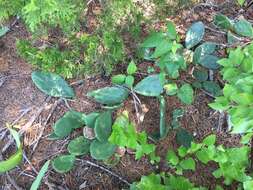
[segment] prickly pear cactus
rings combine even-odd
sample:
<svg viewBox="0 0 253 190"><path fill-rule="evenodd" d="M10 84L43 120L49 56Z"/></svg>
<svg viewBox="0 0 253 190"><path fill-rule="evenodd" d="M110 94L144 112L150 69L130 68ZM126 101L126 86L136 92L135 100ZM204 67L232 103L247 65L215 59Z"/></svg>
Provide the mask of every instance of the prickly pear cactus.
<svg viewBox="0 0 253 190"><path fill-rule="evenodd" d="M116 149L116 146L111 144L108 142L101 142L97 140L94 140L91 144L90 148L90 152L92 157L93 158L97 160L106 160L110 158L114 153Z"/></svg>

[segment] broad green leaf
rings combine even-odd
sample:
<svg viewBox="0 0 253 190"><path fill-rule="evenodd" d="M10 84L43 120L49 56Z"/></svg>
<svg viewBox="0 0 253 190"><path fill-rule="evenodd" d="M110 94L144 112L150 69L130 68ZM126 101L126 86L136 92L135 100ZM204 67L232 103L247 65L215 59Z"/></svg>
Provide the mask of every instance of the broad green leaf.
<svg viewBox="0 0 253 190"><path fill-rule="evenodd" d="M53 132L46 138L49 140L58 140L62 138L58 136Z"/></svg>
<svg viewBox="0 0 253 190"><path fill-rule="evenodd" d="M5 27L1 27L0 30L0 38L6 34L10 29L8 27L4 26Z"/></svg>
<svg viewBox="0 0 253 190"><path fill-rule="evenodd" d="M170 39L175 40L177 36L176 28L174 23L170 21L167 23L167 35Z"/></svg>
<svg viewBox="0 0 253 190"><path fill-rule="evenodd" d="M116 149L116 146L111 144L108 142L101 142L97 140L94 140L91 144L90 148L90 152L92 157L93 158L97 160L106 160L110 158L114 153Z"/></svg>
<svg viewBox="0 0 253 190"><path fill-rule="evenodd" d="M193 75L197 80L202 82L207 80L208 78L208 72L207 71L203 69L199 70L200 69L194 69L193 74Z"/></svg>
<svg viewBox="0 0 253 190"><path fill-rule="evenodd" d="M251 181L247 181L243 182L243 186L244 190L253 190L253 180L249 180Z"/></svg>
<svg viewBox="0 0 253 190"><path fill-rule="evenodd" d="M231 50L229 54L229 59L231 67L232 66L239 66L242 62L244 59L244 54L241 48L242 47L239 47L234 50Z"/></svg>
<svg viewBox="0 0 253 190"><path fill-rule="evenodd" d="M159 76L160 75L151 75L145 78L137 84L134 88L135 92L142 95L147 96L153 96L157 97L158 96L163 92L163 88L160 81Z"/></svg>
<svg viewBox="0 0 253 190"><path fill-rule="evenodd" d="M65 113L63 117L58 120L57 121L53 127L54 131L54 132L58 137L63 138L69 135L73 130L84 126L85 124L84 119L82 119L86 116L82 113L74 111L69 111Z"/></svg>
<svg viewBox="0 0 253 190"><path fill-rule="evenodd" d="M192 104L193 100L194 100L194 96L193 93L194 93L192 88L191 85L187 84L183 84L185 85L182 85L178 91L177 95L180 100L184 103L188 105Z"/></svg>
<svg viewBox="0 0 253 190"><path fill-rule="evenodd" d="M178 88L176 83L170 83L165 85L164 86L164 87L166 94L170 96L175 95L177 94Z"/></svg>
<svg viewBox="0 0 253 190"><path fill-rule="evenodd" d="M208 104L212 109L222 111L226 110L230 107L229 102L225 97L216 97L215 101L214 103L210 103Z"/></svg>
<svg viewBox="0 0 253 190"><path fill-rule="evenodd" d="M248 134L244 134L241 138L241 139L240 143L243 144L248 144L251 140L253 136L253 133L246 133Z"/></svg>
<svg viewBox="0 0 253 190"><path fill-rule="evenodd" d="M231 100L235 102L240 105L247 105L252 104L253 100L253 96L252 94L244 93L239 93L235 94L231 96Z"/></svg>
<svg viewBox="0 0 253 190"><path fill-rule="evenodd" d="M117 74L119 75L114 75L111 80L112 80L112 83L115 84L121 85L124 84L126 76L127 75L121 74Z"/></svg>
<svg viewBox="0 0 253 190"><path fill-rule="evenodd" d="M169 163L175 166L179 163L179 159L173 150L168 150L167 154L166 159Z"/></svg>
<svg viewBox="0 0 253 190"><path fill-rule="evenodd" d="M170 40L166 39L162 41L156 48L152 56L154 58L158 58L167 53L171 50L172 46L172 42Z"/></svg>
<svg viewBox="0 0 253 190"><path fill-rule="evenodd" d="M106 112L101 113L96 120L95 125L94 131L95 131L96 138L101 142L107 142L108 139L111 134L112 128L112 113L110 111L106 111Z"/></svg>
<svg viewBox="0 0 253 190"><path fill-rule="evenodd" d="M126 78L125 83L129 88L132 88L134 83L134 79L135 80L133 76L132 75L128 75Z"/></svg>
<svg viewBox="0 0 253 190"><path fill-rule="evenodd" d="M227 37L227 43L230 45L235 44L239 42L240 42L240 38L236 36L236 35L229 31L228 30Z"/></svg>
<svg viewBox="0 0 253 190"><path fill-rule="evenodd" d="M205 56L208 55L213 54L216 49L217 45L214 43L210 42L206 42L202 44L195 49L193 57L193 61L195 64L199 64L201 59Z"/></svg>
<svg viewBox="0 0 253 190"><path fill-rule="evenodd" d="M78 137L70 141L70 143L68 145L67 149L70 154L77 156L84 155L88 153L89 151L89 149L91 141L82 136Z"/></svg>
<svg viewBox="0 0 253 190"><path fill-rule="evenodd" d="M187 49L190 49L200 43L204 36L205 31L205 27L203 23L201 22L197 22L192 25L191 26L188 30L186 34L185 44Z"/></svg>
<svg viewBox="0 0 253 190"><path fill-rule="evenodd" d="M68 98L72 98L76 95L75 94L73 90L62 77L56 74L44 72L36 71L35 70L32 74L32 80L37 87L44 93L50 96L57 97Z"/></svg>
<svg viewBox="0 0 253 190"><path fill-rule="evenodd" d="M131 61L128 66L127 69L127 73L128 75L132 75L136 73L137 69L137 68L136 64L132 61Z"/></svg>
<svg viewBox="0 0 253 190"><path fill-rule="evenodd" d="M181 157L185 157L187 154L187 148L183 146L180 146L178 150L178 155Z"/></svg>
<svg viewBox="0 0 253 190"><path fill-rule="evenodd" d="M228 30L233 29L233 22L226 16L222 14L219 13L215 15L214 18L214 24L219 27L219 28Z"/></svg>
<svg viewBox="0 0 253 190"><path fill-rule="evenodd" d="M160 102L160 138L164 138L165 137L167 133L166 120L166 102L164 97L162 96L159 98Z"/></svg>
<svg viewBox="0 0 253 190"><path fill-rule="evenodd" d="M251 37L252 39L253 35L253 31L252 24L246 20L244 19L242 19L240 20L234 24L234 28L236 33L242 36L249 37Z"/></svg>
<svg viewBox="0 0 253 190"><path fill-rule="evenodd" d="M141 45L141 47L151 48L156 47L164 40L164 34L160 32L153 32L155 33L151 33L145 40Z"/></svg>
<svg viewBox="0 0 253 190"><path fill-rule="evenodd" d="M210 135L205 138L204 137L203 144L204 144L208 146L213 145L215 144L216 140L216 135L212 134L214 135Z"/></svg>
<svg viewBox="0 0 253 190"><path fill-rule="evenodd" d="M22 160L23 155L22 146L20 142L20 141L19 137L18 132L13 129L9 128L11 134L15 140L17 148L17 152L11 156L7 160L1 161L0 162L0 174L6 172L7 172L12 169L16 167Z"/></svg>
<svg viewBox="0 0 253 190"><path fill-rule="evenodd" d="M207 148L204 148L200 149L200 150L196 152L196 156L198 159L200 161L205 164L206 164L211 160L208 155L208 149Z"/></svg>
<svg viewBox="0 0 253 190"><path fill-rule="evenodd" d="M183 145L184 147L189 148L191 147L191 142L193 141L193 137L189 132L184 129L180 129L176 134L176 141L179 145Z"/></svg>
<svg viewBox="0 0 253 190"><path fill-rule="evenodd" d="M74 155L62 155L58 156L52 160L52 166L55 171L59 173L65 173L69 171L73 168L75 160L76 160Z"/></svg>
<svg viewBox="0 0 253 190"><path fill-rule="evenodd" d="M97 118L97 117L101 114L97 112L93 112L89 114L84 117L85 125L90 128L94 128L95 126L95 122Z"/></svg>
<svg viewBox="0 0 253 190"><path fill-rule="evenodd" d="M190 180L182 176L176 176L170 175L170 176L166 183L166 184L170 187L165 190L169 190L195 190L194 187L194 185L189 181ZM156 190L158 190L157 188ZM199 188L198 190L200 190Z"/></svg>
<svg viewBox="0 0 253 190"><path fill-rule="evenodd" d="M200 60L199 64L206 68L214 70L218 69L220 66L217 62L219 59L217 56L211 55L207 55L203 56Z"/></svg>
<svg viewBox="0 0 253 190"><path fill-rule="evenodd" d="M187 158L187 159L180 161L179 165L185 170L195 170L195 161L191 158Z"/></svg>
<svg viewBox="0 0 253 190"><path fill-rule="evenodd" d="M214 96L220 96L222 93L222 91L219 85L216 83L212 81L205 81L204 80L203 85L204 90L205 90Z"/></svg>
<svg viewBox="0 0 253 190"><path fill-rule="evenodd" d="M107 87L103 88L89 92L88 92L87 96L96 99L94 100L102 104L111 105L119 104L121 103L128 98L129 93L128 90L127 90L122 87Z"/></svg>
<svg viewBox="0 0 253 190"><path fill-rule="evenodd" d="M35 190L39 189L39 187L43 178L47 171L50 163L50 160L48 160L42 167L37 176L34 182L33 182L31 187L30 190Z"/></svg>

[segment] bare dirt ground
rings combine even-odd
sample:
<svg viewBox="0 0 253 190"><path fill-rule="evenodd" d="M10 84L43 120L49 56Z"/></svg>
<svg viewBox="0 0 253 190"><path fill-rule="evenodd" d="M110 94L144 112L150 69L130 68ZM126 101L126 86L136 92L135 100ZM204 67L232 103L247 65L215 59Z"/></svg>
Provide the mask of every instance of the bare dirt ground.
<svg viewBox="0 0 253 190"><path fill-rule="evenodd" d="M52 131L51 125L68 110L68 106L64 102L53 98L49 99L33 85L30 75L32 71L32 67L17 56L15 44L16 40L22 38L30 38L28 34L20 22L13 27L13 30L0 40L0 150L3 150L10 141L5 129L6 123L15 124L21 127L27 127L23 136L24 151L26 158L20 165L6 175L0 174L0 190L17 189L29 189L31 184L39 170L45 161L52 158L56 155L66 152L66 146L69 140L76 136L80 135L83 131L77 131L70 137L66 139L58 141L51 141L46 138ZM79 158L85 160L89 160L99 165L108 168L114 174L104 171L103 169L80 162L76 163L75 168L70 172L64 175L58 174L51 169L46 178L46 180L40 189L68 189L72 190L79 189L118 189L127 188L126 184L113 174L120 176L131 183L139 179L143 174L148 174L152 171L168 171L170 170L163 161L158 169L149 164L148 160L144 158L139 161L134 161L134 155L126 154L116 167L110 168L102 163L99 163L87 156ZM218 136L218 142L230 146L238 145L238 138L230 136L226 131L226 125L219 132L217 129L219 118L219 113L209 109L208 105L213 99L201 90L196 90L194 104L189 106L184 106L174 97L167 97L167 121L170 122L172 111L177 108L184 108L185 114L181 120L182 127L190 131L198 142L210 133L216 133ZM71 81L76 93L76 97L73 101L69 101L69 106L75 110L87 113L101 108L85 96L88 91L109 85L110 81L97 77L89 78L75 79ZM169 18L174 20L180 33L184 34L187 27L195 21L201 20L207 23L211 23L215 10L209 7L196 7L194 14L189 10L180 12L176 17ZM145 130L149 133L158 130L159 122L159 108L158 101L154 99L141 98L142 104L146 105L148 111L145 116L144 122L138 126L139 130ZM196 172L187 174L194 183L205 186L212 189L217 182L210 173L216 168L210 167L208 171L204 166L200 164ZM157 144L158 148L158 155L164 159L168 148L178 147L174 139L175 133L170 133L168 137ZM211 31L207 31L206 39L219 42L224 42L226 36ZM123 107L129 111L132 120L136 120L134 107L131 99L128 100ZM5 159L15 150L13 142L2 154ZM183 79L192 80L190 73L192 65L187 72L183 74ZM147 63L140 63L138 68L145 70L147 67ZM233 10L227 11L228 15L233 14ZM79 80L83 80L78 84L74 83ZM225 53L221 51L221 55Z"/></svg>

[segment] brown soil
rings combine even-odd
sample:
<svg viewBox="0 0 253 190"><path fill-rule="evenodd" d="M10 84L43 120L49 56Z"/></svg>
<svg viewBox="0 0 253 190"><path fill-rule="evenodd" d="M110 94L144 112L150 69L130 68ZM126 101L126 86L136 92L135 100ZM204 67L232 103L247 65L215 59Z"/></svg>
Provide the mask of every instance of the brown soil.
<svg viewBox="0 0 253 190"><path fill-rule="evenodd" d="M9 172L9 176L15 180L18 186L28 190L36 174L34 170L39 170L45 161L52 158L56 155L66 153L66 146L69 140L76 136L80 135L83 131L77 131L69 138L59 141L51 141L46 138L52 131L51 127L68 109L64 103L60 103L54 111L49 121L44 125L46 119L57 99L52 99L48 102L45 101L47 97L36 88L33 84L30 77L32 70L31 66L17 56L15 44L16 40L22 38L30 37L20 22L13 29L13 30L0 40L0 150L4 147L9 138L2 135L2 130L6 123L15 123L21 127L27 124L38 111L41 107L45 106L41 114L37 117L35 121L26 131L23 137L24 145L24 151L30 163L26 160L18 167ZM167 103L167 122L171 122L171 115L173 110L177 108L182 108L186 111L181 121L181 126L194 134L195 140L199 141L209 134L214 132L218 137L218 142L230 146L238 145L238 137L227 134L225 126L221 132L217 132L219 113L212 111L207 104L213 100L202 91L196 89L194 105L186 106L181 104L176 97L169 97L166 99ZM55 186L51 189L68 189L73 190L78 189L82 185L86 189L118 189L127 188L127 186L109 173L104 172L100 169L77 162L74 169L70 172L64 175L58 174L51 169L48 175L49 186L43 183L41 189L49 189L50 184ZM141 176L158 170L165 171L170 170L164 161L158 169L150 164L146 157L136 162L134 155L126 154L120 161L117 166L109 169L130 182L138 181ZM74 86L76 98L68 104L75 110L88 113L101 108L99 105L93 102L85 96L88 91L109 85L110 82L98 77L84 78L84 84ZM193 14L188 10L181 11L176 17L171 17L179 27L178 31L183 34L188 26L195 21L202 20L209 24L216 11L209 8L201 8L195 10ZM149 111L145 115L144 122L138 125L138 130L145 130L150 134L159 129L159 107L158 100L141 97L141 101ZM208 168L199 164L196 172L187 174L194 183L213 189L217 181L210 173L216 168L212 166ZM164 160L168 148L174 148L178 147L174 139L175 135L172 131L168 137L158 143L158 155ZM6 175L0 174L0 190L15 189L10 183ZM132 120L136 121L136 116L132 100L130 99L125 103L124 108L130 112L130 116ZM208 32L207 36L207 40L216 41L220 43L225 41L224 36L217 33ZM184 73L182 80L193 80L190 74L191 67L190 65L188 72ZM42 129L46 129L35 150L33 150L34 144L38 138ZM3 154L6 159L15 149L13 145ZM145 73L148 63L140 63L139 67ZM104 165L87 156L80 159L89 160L100 165ZM230 14L234 14L232 9ZM80 79L76 79L71 82L73 82Z"/></svg>

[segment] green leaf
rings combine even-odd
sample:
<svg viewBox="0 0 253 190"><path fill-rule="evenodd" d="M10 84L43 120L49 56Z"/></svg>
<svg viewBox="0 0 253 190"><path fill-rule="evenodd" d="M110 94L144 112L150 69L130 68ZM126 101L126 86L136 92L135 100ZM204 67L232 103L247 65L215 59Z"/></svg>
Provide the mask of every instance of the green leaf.
<svg viewBox="0 0 253 190"><path fill-rule="evenodd" d="M244 134L241 139L240 143L243 144L248 144L251 140L253 136L253 133L246 133L248 134Z"/></svg>
<svg viewBox="0 0 253 190"><path fill-rule="evenodd" d="M253 31L252 24L246 20L244 19L242 19L240 20L234 24L234 28L236 33L242 36L249 37L251 37L252 39L253 35Z"/></svg>
<svg viewBox="0 0 253 190"><path fill-rule="evenodd" d="M136 73L137 69L137 68L136 64L132 61L131 61L128 66L127 69L127 73L128 75L132 75Z"/></svg>
<svg viewBox="0 0 253 190"><path fill-rule="evenodd" d="M137 84L134 88L135 92L142 95L147 96L152 96L156 97L160 95L163 91L163 88L160 81L159 76L160 75L151 75L145 78Z"/></svg>
<svg viewBox="0 0 253 190"><path fill-rule="evenodd" d="M177 36L176 28L174 23L170 21L167 23L167 35L170 39L175 40Z"/></svg>
<svg viewBox="0 0 253 190"><path fill-rule="evenodd" d="M1 27L0 30L0 38L4 36L10 29L8 27L4 26L5 27Z"/></svg>
<svg viewBox="0 0 253 190"><path fill-rule="evenodd" d="M57 156L52 162L52 166L55 171L59 173L65 173L69 171L73 168L75 160L75 156L73 155L60 155L62 156Z"/></svg>
<svg viewBox="0 0 253 190"><path fill-rule="evenodd" d="M108 139L111 134L112 120L112 113L109 111L108 111L100 114L96 120L95 125L95 134L97 139L102 142L107 142Z"/></svg>
<svg viewBox="0 0 253 190"><path fill-rule="evenodd" d="M230 45L235 44L240 42L240 38L233 34L232 32L228 31L227 36L227 43Z"/></svg>
<svg viewBox="0 0 253 190"><path fill-rule="evenodd" d="M44 93L50 96L56 97L69 98L73 98L75 95L73 90L62 77L56 74L44 72L34 71L32 74L32 80L37 87Z"/></svg>
<svg viewBox="0 0 253 190"><path fill-rule="evenodd" d="M152 56L154 58L158 58L167 53L171 50L172 46L172 42L170 40L166 39L162 41L156 48Z"/></svg>
<svg viewBox="0 0 253 190"><path fill-rule="evenodd" d="M198 159L199 160L203 163L206 164L211 160L208 155L208 149L207 148L204 148L200 149L200 150L196 152L196 156Z"/></svg>
<svg viewBox="0 0 253 190"><path fill-rule="evenodd" d="M160 102L160 138L164 138L165 137L167 133L166 122L166 102L164 97L162 96L159 98Z"/></svg>
<svg viewBox="0 0 253 190"><path fill-rule="evenodd" d="M214 43L210 42L206 42L202 44L195 49L193 57L193 61L195 64L199 64L201 59L205 56L208 55L213 54L216 49L217 45Z"/></svg>
<svg viewBox="0 0 253 190"><path fill-rule="evenodd" d="M173 150L168 150L167 154L166 159L169 163L175 166L179 163L179 159Z"/></svg>
<svg viewBox="0 0 253 190"><path fill-rule="evenodd" d="M215 96L220 96L222 93L222 91L219 85L216 83L212 81L204 81L203 84L203 88L208 92L214 96L217 97Z"/></svg>
<svg viewBox="0 0 253 190"><path fill-rule="evenodd" d="M244 106L251 104L252 104L253 100L253 95L248 93L236 93L238 94L234 94L231 96L231 100L235 102L240 105L246 105Z"/></svg>
<svg viewBox="0 0 253 190"><path fill-rule="evenodd" d="M90 128L95 128L95 122L97 118L97 117L101 114L97 112L93 112L89 114L84 117L85 125L89 127Z"/></svg>
<svg viewBox="0 0 253 190"><path fill-rule="evenodd" d="M112 79L111 79L113 84L117 84L120 85L124 84L126 76L127 75L121 74L119 74L114 76L113 75Z"/></svg>
<svg viewBox="0 0 253 190"><path fill-rule="evenodd" d="M78 137L70 141L70 143L68 145L67 149L70 154L77 156L84 155L88 153L89 152L90 142L91 144L90 140L89 140L82 136Z"/></svg>
<svg viewBox="0 0 253 190"><path fill-rule="evenodd" d="M216 102L207 104L213 109L217 110L222 111L226 110L230 107L229 102L227 99L228 98L222 97L216 97L215 101Z"/></svg>
<svg viewBox="0 0 253 190"><path fill-rule="evenodd" d="M37 176L34 182L33 182L31 187L30 190L35 190L39 189L39 187L43 178L47 171L50 163L50 160L48 160L42 167Z"/></svg>
<svg viewBox="0 0 253 190"><path fill-rule="evenodd" d="M199 64L206 68L214 70L218 69L220 66L217 62L219 59L217 56L211 55L207 55L203 56L200 60Z"/></svg>
<svg viewBox="0 0 253 190"><path fill-rule="evenodd" d="M187 159L180 161L179 165L185 170L195 170L195 161L191 158L187 158Z"/></svg>
<svg viewBox="0 0 253 190"><path fill-rule="evenodd" d="M247 181L243 182L243 186L244 190L253 190L253 180L249 180L251 181Z"/></svg>
<svg viewBox="0 0 253 190"><path fill-rule="evenodd" d="M23 155L22 146L20 142L20 141L19 137L18 132L13 129L9 128L11 134L15 140L17 148L18 148L16 153L11 156L7 160L1 161L0 162L0 174L8 171L16 167L22 160Z"/></svg>
<svg viewBox="0 0 253 190"><path fill-rule="evenodd" d="M141 47L151 48L153 47L157 47L164 39L164 34L160 32L153 32L155 33L151 33L145 40L141 45Z"/></svg>
<svg viewBox="0 0 253 190"><path fill-rule="evenodd" d="M216 14L214 17L214 24L219 27L219 28L228 30L233 29L233 23L228 17L224 15L219 13L220 14Z"/></svg>
<svg viewBox="0 0 253 190"><path fill-rule="evenodd" d="M213 135L210 135L205 138L204 137L203 144L204 144L208 146L213 145L215 144L216 140L216 135L212 134Z"/></svg>
<svg viewBox="0 0 253 190"><path fill-rule="evenodd" d="M202 69L203 70L194 69L193 74L193 75L197 80L202 82L207 80L208 78L208 72L207 71Z"/></svg>
<svg viewBox="0 0 253 190"><path fill-rule="evenodd" d="M90 152L92 157L93 158L97 160L106 160L110 158L114 153L116 149L116 146L111 144L108 142L101 142L97 140L94 140L91 144L90 148Z"/></svg>
<svg viewBox="0 0 253 190"><path fill-rule="evenodd" d="M190 105L193 101L194 97L193 94L194 92L191 86L192 85L187 84L183 84L185 85L182 85L180 89L178 91L177 95L180 100L184 103L188 105Z"/></svg>
<svg viewBox="0 0 253 190"><path fill-rule="evenodd" d="M188 30L186 34L185 44L187 49L190 49L200 43L204 36L205 31L205 27L203 23L201 22L197 22L192 25L191 26Z"/></svg>
<svg viewBox="0 0 253 190"><path fill-rule="evenodd" d="M53 127L55 135L61 138L63 138L69 135L73 130L81 127L85 125L85 123L83 119L85 116L84 114L79 112L73 111L69 111L65 113L63 117L58 120L57 121Z"/></svg>
<svg viewBox="0 0 253 190"><path fill-rule="evenodd" d="M125 84L130 88L132 88L134 83L134 79L135 80L133 76L129 75L126 77Z"/></svg>
<svg viewBox="0 0 253 190"><path fill-rule="evenodd" d="M49 140L58 140L62 138L58 136L53 132L46 138Z"/></svg>
<svg viewBox="0 0 253 190"><path fill-rule="evenodd" d="M237 0L238 4L241 6L243 6L246 0Z"/></svg>
<svg viewBox="0 0 253 190"><path fill-rule="evenodd" d="M175 95L177 94L178 88L176 83L171 83L164 85L164 88L166 92L166 94L170 96Z"/></svg>
<svg viewBox="0 0 253 190"><path fill-rule="evenodd" d="M184 129L180 129L176 134L176 141L179 145L183 145L184 147L189 148L191 147L191 142L193 141L193 137L189 132Z"/></svg>
<svg viewBox="0 0 253 190"><path fill-rule="evenodd" d="M178 150L178 155L181 157L185 157L187 154L187 148L183 146L180 146Z"/></svg>
<svg viewBox="0 0 253 190"><path fill-rule="evenodd" d="M94 100L102 104L111 105L119 104L121 103L128 98L129 92L125 88L121 87L107 87L103 88L89 92L88 92L87 96L96 99Z"/></svg>

